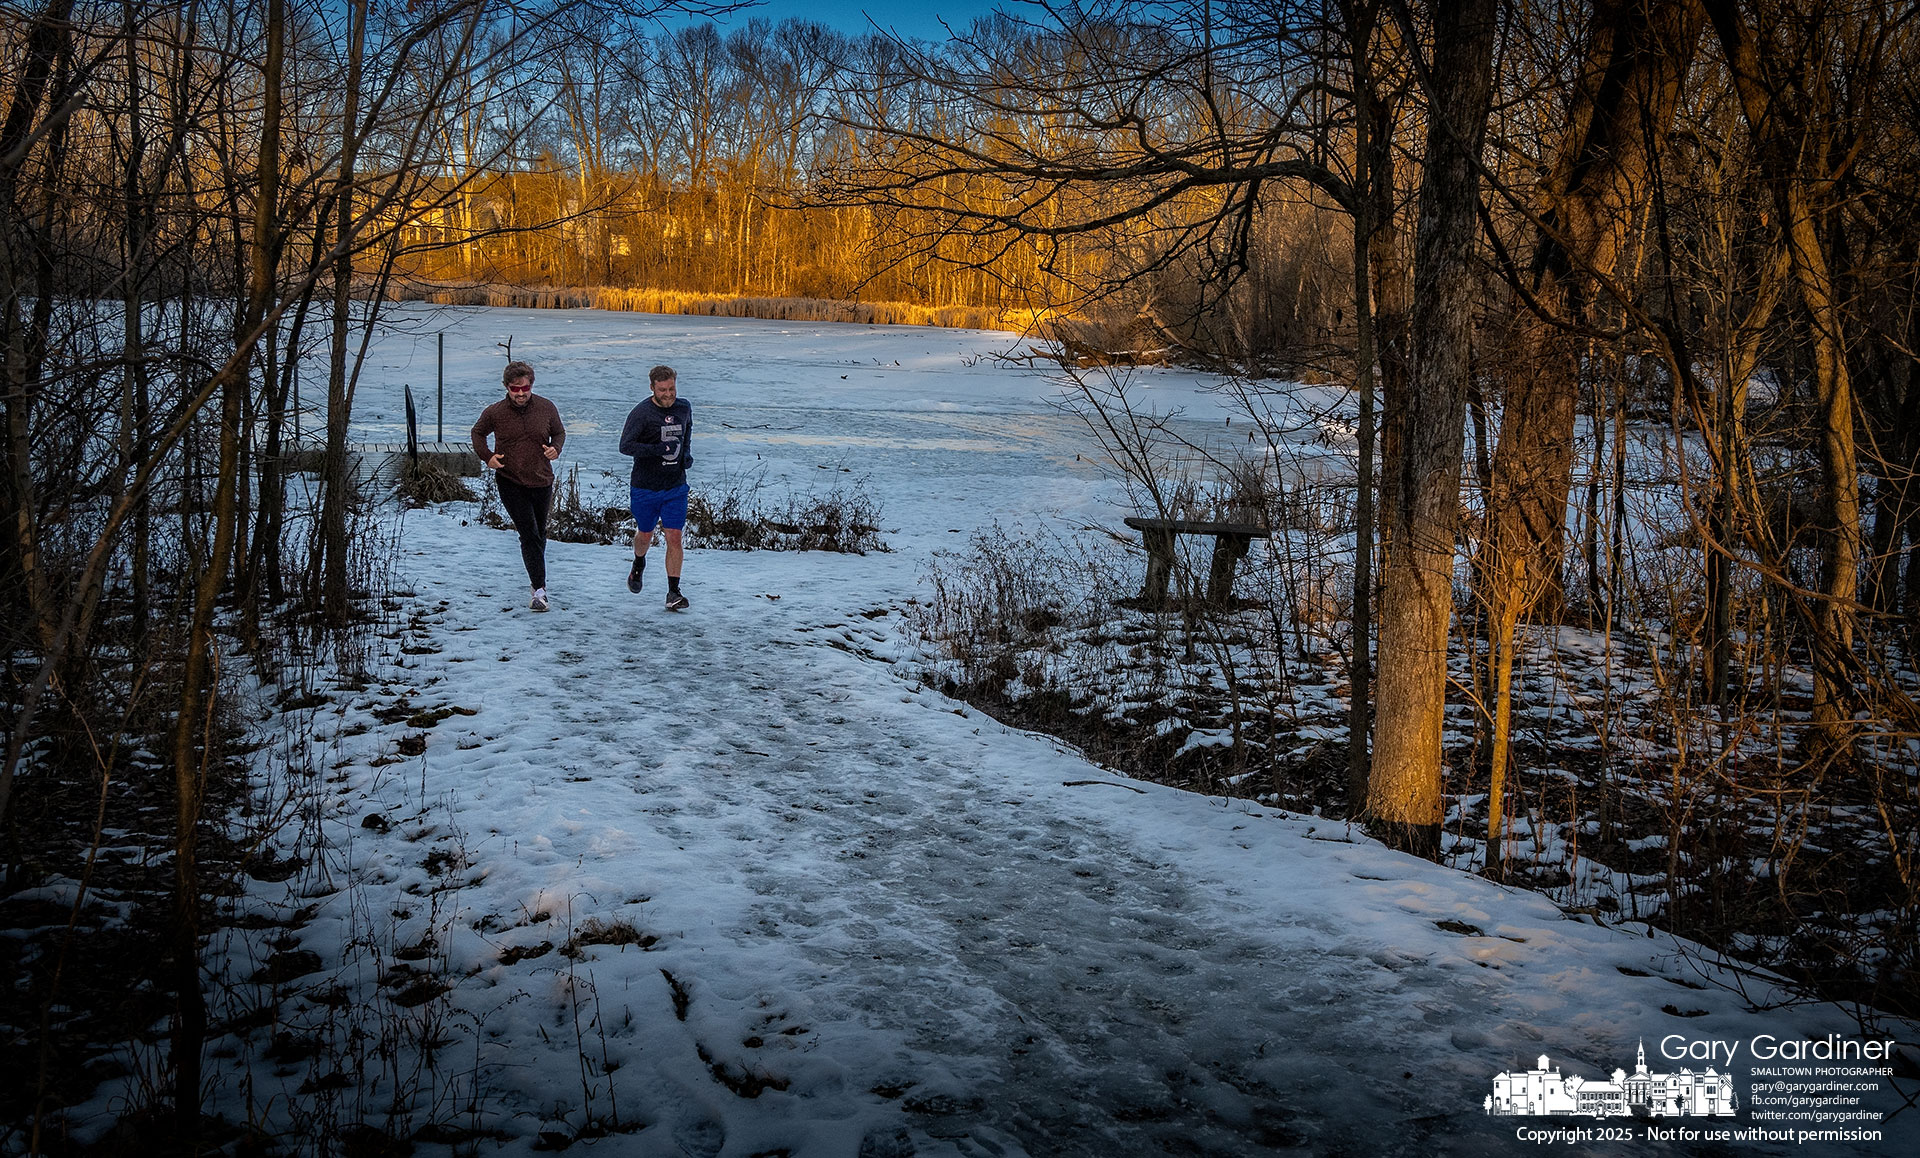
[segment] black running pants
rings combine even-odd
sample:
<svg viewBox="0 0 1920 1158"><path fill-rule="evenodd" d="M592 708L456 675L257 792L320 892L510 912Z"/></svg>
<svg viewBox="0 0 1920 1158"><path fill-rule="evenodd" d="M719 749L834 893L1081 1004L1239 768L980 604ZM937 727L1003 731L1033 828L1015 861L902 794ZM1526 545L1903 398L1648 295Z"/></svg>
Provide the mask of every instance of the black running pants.
<svg viewBox="0 0 1920 1158"><path fill-rule="evenodd" d="M551 485L537 488L522 486L495 472L502 503L518 533L523 561L533 589L542 589L546 586L544 558L547 525L553 489Z"/></svg>

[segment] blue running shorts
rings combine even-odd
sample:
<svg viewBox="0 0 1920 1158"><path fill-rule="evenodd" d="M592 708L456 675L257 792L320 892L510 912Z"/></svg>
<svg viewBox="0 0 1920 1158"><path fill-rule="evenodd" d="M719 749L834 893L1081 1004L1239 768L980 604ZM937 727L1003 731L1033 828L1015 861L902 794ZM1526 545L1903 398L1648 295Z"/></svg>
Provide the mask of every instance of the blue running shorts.
<svg viewBox="0 0 1920 1158"><path fill-rule="evenodd" d="M687 520L689 490L686 483L670 489L657 491L631 488L630 508L640 533L651 533L656 523L667 529L679 530L684 528Z"/></svg>

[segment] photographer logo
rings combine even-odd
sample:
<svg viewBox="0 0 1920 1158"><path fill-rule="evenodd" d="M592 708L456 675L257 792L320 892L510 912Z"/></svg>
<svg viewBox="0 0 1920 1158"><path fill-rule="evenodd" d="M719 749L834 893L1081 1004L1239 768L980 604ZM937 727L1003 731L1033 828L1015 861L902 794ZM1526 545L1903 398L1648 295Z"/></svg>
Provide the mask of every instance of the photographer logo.
<svg viewBox="0 0 1920 1158"><path fill-rule="evenodd" d="M1515 1116L1580 1115L1601 1118L1641 1114L1659 1117L1692 1116L1731 1116L1736 1112L1732 1075L1716 1072L1710 1064L1702 1074L1683 1067L1678 1073L1656 1073L1649 1070L1642 1041L1633 1073L1616 1067L1610 1080L1600 1081L1563 1073L1541 1054L1534 1069L1522 1072L1502 1072L1493 1079L1493 1092L1484 1100L1484 1109L1489 1115Z"/></svg>

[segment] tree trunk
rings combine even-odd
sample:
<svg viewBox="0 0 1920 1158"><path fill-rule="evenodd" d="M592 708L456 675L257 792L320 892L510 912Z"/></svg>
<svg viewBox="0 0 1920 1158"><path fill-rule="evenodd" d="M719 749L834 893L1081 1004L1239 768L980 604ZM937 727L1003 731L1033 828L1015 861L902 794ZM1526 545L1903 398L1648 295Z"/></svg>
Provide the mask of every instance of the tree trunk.
<svg viewBox="0 0 1920 1158"><path fill-rule="evenodd" d="M277 326L266 335L263 364L262 404L265 410L266 427L260 459L260 477L251 544L251 556L246 570L251 582L250 589L241 594L257 626L261 611L280 600L282 593L280 579L281 558L279 549L285 509L285 477L284 464L287 393L280 367L280 340Z"/></svg>
<svg viewBox="0 0 1920 1158"><path fill-rule="evenodd" d="M278 262L281 246L279 226L280 135L283 101L280 86L284 53L284 0L269 0L267 15L268 46L264 78L265 98L258 170L260 174L248 260L250 296L239 339L268 315L278 286ZM260 555L257 541L250 545L246 536L249 513L246 501L251 470L249 453L258 420L250 389L243 393L246 404L236 483L241 492L235 520L235 588L244 604L250 642L257 642L260 613ZM268 410L267 460L262 465L259 504L262 528L278 532L277 519L267 519L269 508L277 511L283 496L265 493L280 486L279 449L281 413L276 401L277 322L267 337L265 356L255 360L261 367L260 405Z"/></svg>
<svg viewBox="0 0 1920 1158"><path fill-rule="evenodd" d="M1827 496L1829 528L1824 569L1824 598L1817 609L1814 671L1813 722L1822 743L1836 747L1849 741L1849 669L1854 635L1859 560L1864 546L1857 455L1854 440L1855 403L1843 346L1840 312L1808 197L1790 187L1785 196L1796 285L1811 322L1816 394L1819 409L1822 480Z"/></svg>
<svg viewBox="0 0 1920 1158"><path fill-rule="evenodd" d="M152 198L141 180L146 151L141 91L143 78L136 37L141 25L133 2L124 0L122 12L127 74L127 155L123 181L123 211L126 216L122 265L123 355L123 392L120 417L122 477L132 469L145 449L149 417L149 379L144 357L144 283L147 232L152 218ZM147 581L150 526L144 499L135 515L133 541L130 547L130 625L135 639L136 663L144 657L148 628L149 604Z"/></svg>
<svg viewBox="0 0 1920 1158"><path fill-rule="evenodd" d="M176 806L175 882L172 963L176 989L177 1019L170 1050L174 1069L175 1137L184 1152L195 1152L199 1129L201 1065L206 1029L206 1005L200 988L198 948L200 888L197 860L197 828L203 805L208 748L212 746L212 676L210 672L214 607L225 580L235 533L239 430L248 359L236 359L224 371L219 442L219 468L212 515L211 541L194 588L194 605L173 742Z"/></svg>
<svg viewBox="0 0 1920 1158"><path fill-rule="evenodd" d="M1402 427L1407 408L1410 375L1408 326L1411 283L1397 214L1393 152L1395 119L1389 105L1380 120L1371 171L1374 194L1368 260L1372 277L1372 330L1378 363L1381 400L1378 496L1375 514L1378 544L1374 561L1375 576L1383 575L1393 550L1391 511L1398 509L1398 477L1390 465L1401 460L1405 441Z"/></svg>
<svg viewBox="0 0 1920 1158"><path fill-rule="evenodd" d="M334 286L328 388L328 402L321 519L321 605L323 621L337 627L346 624L349 614L346 522L352 487L348 472L347 425L348 418L347 357L355 236L354 194L359 112L358 97L366 26L367 0L349 0L346 90L341 132L342 142L335 198Z"/></svg>
<svg viewBox="0 0 1920 1158"><path fill-rule="evenodd" d="M1387 843L1423 856L1437 857L1442 813L1442 735L1468 367L1474 293L1473 257L1478 237L1479 164L1492 93L1492 55L1498 27L1495 0L1461 0L1435 6L1427 161L1420 192L1410 350L1411 379L1399 432L1404 441L1399 461L1385 464L1397 480L1380 618L1379 649L1396 660L1382 669L1377 687L1376 738L1368 807Z"/></svg>
<svg viewBox="0 0 1920 1158"><path fill-rule="evenodd" d="M59 180L67 120L52 122L46 170L39 179L47 199L33 209L21 205L20 172L30 150L29 134L48 128L48 118L35 122L44 105L56 108L64 101L73 48L70 22L71 0L49 0L24 37L24 63L0 130L0 298L5 302L4 318L0 320L0 358L5 359L4 471L0 473L9 524L7 562L19 580L3 585L20 593L17 622L32 623L40 647L48 646L57 616L41 552L37 493L30 464L31 419L38 394L56 294L48 216ZM16 310L30 301L28 316L21 319Z"/></svg>
<svg viewBox="0 0 1920 1158"><path fill-rule="evenodd" d="M206 1007L199 983L198 932L201 889L197 861L197 837L214 728L211 704L218 667L213 658L213 619L217 601L226 581L241 518L238 504L242 421L245 413L252 354L275 287L272 258L275 243L284 12L281 0L269 0L267 19L268 38L263 80L266 98L248 295L236 331L238 354L222 369L218 472L210 548L197 579L173 743L176 796L176 824L173 964L178 995L178 1024L172 1046L176 1140L184 1152L195 1153L199 1136L201 1059L206 1030Z"/></svg>
<svg viewBox="0 0 1920 1158"><path fill-rule="evenodd" d="M1351 676L1349 702L1349 811L1356 816L1365 811L1370 773L1373 572L1376 357L1369 258L1375 230L1385 225L1376 221L1375 158L1381 137L1390 135L1390 107L1378 97L1372 62L1378 6L1366 3L1347 8L1355 108L1353 251L1353 300L1356 325L1355 348L1355 387L1358 397L1356 494Z"/></svg>

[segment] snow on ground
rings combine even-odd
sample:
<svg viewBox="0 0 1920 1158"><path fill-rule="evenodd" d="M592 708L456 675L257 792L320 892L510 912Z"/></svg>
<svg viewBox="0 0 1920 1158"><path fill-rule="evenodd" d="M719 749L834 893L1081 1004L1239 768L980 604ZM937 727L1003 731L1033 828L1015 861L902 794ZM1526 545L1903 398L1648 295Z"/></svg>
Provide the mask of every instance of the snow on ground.
<svg viewBox="0 0 1920 1158"><path fill-rule="evenodd" d="M1334 822L1122 780L1047 738L1010 730L919 685L897 616L931 550L961 546L976 527L1050 512L1116 527L1123 513L1044 377L978 357L1008 335L622 315L484 311L457 319L460 432L496 390L495 331L511 333L573 430L564 461L625 476L612 442L650 364L671 361L695 410L695 482L757 465L798 488L845 467L870 476L895 552L864 556L689 552L686 613L664 612L659 549L640 597L625 591L626 548L552 544L552 614L530 614L512 535L481 528L470 505L406 514L397 574L411 590L365 688L314 712L310 740L326 781L307 831L325 839L324 869L256 888L242 906L311 909L296 929L230 934L235 973L289 996L274 1031L240 1032L216 1052L217 1108L286 1125L291 1108L333 1096L338 1116L408 1133L427 1123L491 1132L508 1154L566 1142L594 1121L626 1129L589 1144L613 1154L698 1156L1452 1154L1534 1150L1515 1129L1608 1125L1592 1119L1487 1117L1494 1074L1530 1068L1537 1056L1595 1081L1633 1064L1643 1041L1655 1071L1710 1064L1660 1058L1662 1040L1736 1042L1737 1128L1750 1128L1752 1040L1859 1036L1844 1012L1819 1006L1748 1011L1767 997L1763 977L1716 970L1662 934L1563 915L1541 897L1383 850ZM1595 1152L1786 1153L1805 1145L1645 1141L1649 1122L1621 1120L1642 1138ZM1215 418L1198 376L1160 372L1150 392ZM1865 1125L1885 1138L1830 1152L1914 1153L1911 1116ZM387 375L422 375L400 339L377 350ZM440 1043L432 1073L405 1052L409 1031ZM304 950L319 968L290 981L270 966ZM424 754L396 757L405 737L425 737Z"/></svg>

